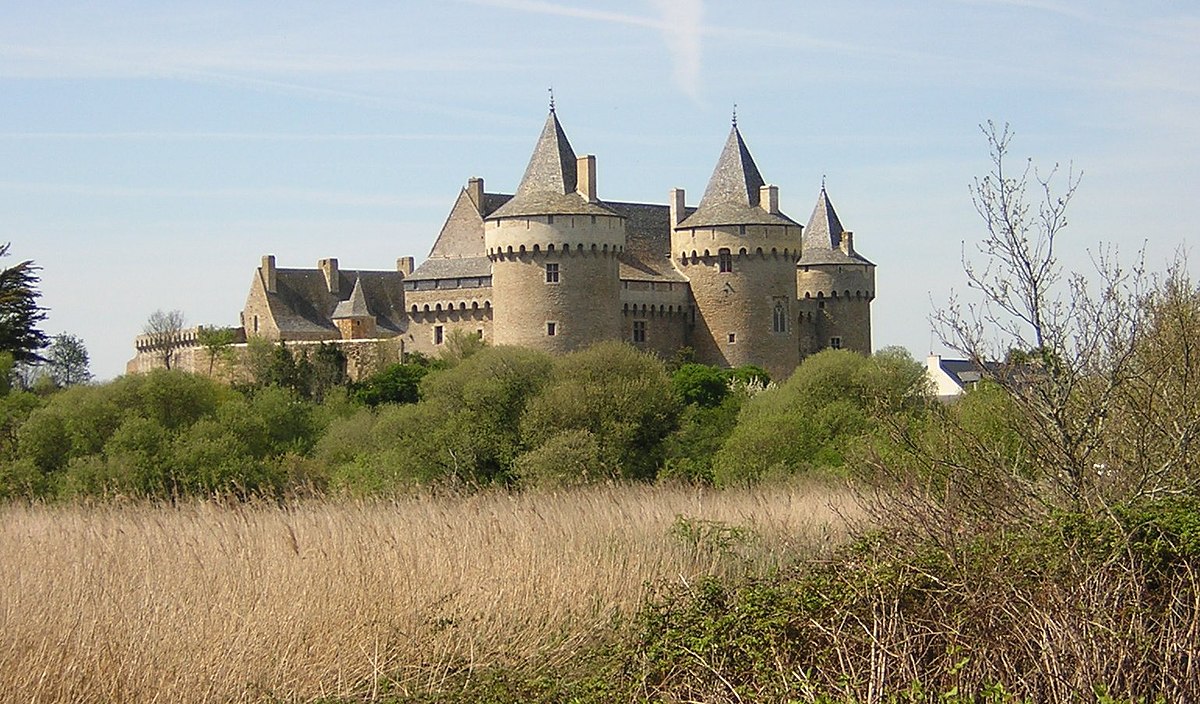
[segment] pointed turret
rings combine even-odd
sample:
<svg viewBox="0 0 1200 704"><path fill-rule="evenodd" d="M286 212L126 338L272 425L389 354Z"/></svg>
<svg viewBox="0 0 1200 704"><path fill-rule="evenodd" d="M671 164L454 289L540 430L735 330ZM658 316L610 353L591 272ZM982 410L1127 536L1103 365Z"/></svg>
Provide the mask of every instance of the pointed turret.
<svg viewBox="0 0 1200 704"><path fill-rule="evenodd" d="M774 188L767 186L735 123L731 130L697 210L678 225L684 228L755 224L796 225L792 220L778 211L777 203L763 203L763 190Z"/></svg>
<svg viewBox="0 0 1200 704"><path fill-rule="evenodd" d="M596 162L594 156L577 157L559 123L553 104L517 191L511 199L484 218L484 243L490 265L493 296L493 342L498 345L518 345L565 353L604 340L621 338L622 310L616 305L621 291L619 258L627 243L625 217L603 205L596 194Z"/></svg>
<svg viewBox="0 0 1200 704"><path fill-rule="evenodd" d="M807 225L803 231L801 258L799 264L805 265L812 264L841 263L870 264L870 262L855 251L853 247L853 235L844 229L823 184L817 202Z"/></svg>
<svg viewBox="0 0 1200 704"><path fill-rule="evenodd" d="M331 317L341 334L343 339L359 339L375 337L376 331L376 319L369 309L363 289L361 276L356 281L350 297L339 302L335 308Z"/></svg>
<svg viewBox="0 0 1200 704"><path fill-rule="evenodd" d="M803 241L805 249L834 249L840 247L842 235L844 231L837 215L828 197L824 186L822 186L818 199L804 232Z"/></svg>
<svg viewBox="0 0 1200 704"><path fill-rule="evenodd" d="M797 263L797 292L800 298L799 334L802 355L814 354L825 348L841 348L867 354L871 354L871 303L875 295L875 265L855 251L853 233L844 229L823 185L803 236L801 256Z"/></svg>
<svg viewBox="0 0 1200 704"><path fill-rule="evenodd" d="M357 278L353 289L350 298L338 303L332 315L332 319L340 319L373 317L369 311L364 293L362 287L361 278Z"/></svg>
<svg viewBox="0 0 1200 704"><path fill-rule="evenodd" d="M490 215L488 219L536 215L589 214L615 216L613 212L594 202L594 193L578 193L580 170L584 171L589 191L594 191L594 178L587 179L588 169L594 175L594 159L590 157L577 158L553 109L549 114L514 197Z"/></svg>

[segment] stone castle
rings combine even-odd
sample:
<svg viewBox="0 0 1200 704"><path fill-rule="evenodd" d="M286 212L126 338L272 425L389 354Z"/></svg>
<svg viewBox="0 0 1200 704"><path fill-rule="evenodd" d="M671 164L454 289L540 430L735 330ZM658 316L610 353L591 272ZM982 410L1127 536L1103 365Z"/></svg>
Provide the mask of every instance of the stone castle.
<svg viewBox="0 0 1200 704"><path fill-rule="evenodd" d="M243 336L300 344L340 340L350 359L352 377L379 360L379 348L398 359L412 351L436 356L452 335L473 334L494 345L518 345L556 352L575 350L603 340L621 340L668 358L685 345L694 349L696 361L726 367L753 364L766 368L775 379L786 378L808 354L830 347L871 353L870 307L875 293L874 264L855 251L852 233L844 230L823 186L806 227L780 212L778 187L765 183L735 122L698 206L688 207L683 189L672 189L667 205L600 200L595 156L577 157L552 107L515 194L487 193L482 178L471 178L459 194L426 260L414 269L413 257L401 257L394 271L340 270L336 259L321 259L315 269L278 268L274 256L265 256L254 275L241 320ZM176 344L175 366L204 372L193 333L179 336L140 336L130 372L161 366L162 350Z"/></svg>

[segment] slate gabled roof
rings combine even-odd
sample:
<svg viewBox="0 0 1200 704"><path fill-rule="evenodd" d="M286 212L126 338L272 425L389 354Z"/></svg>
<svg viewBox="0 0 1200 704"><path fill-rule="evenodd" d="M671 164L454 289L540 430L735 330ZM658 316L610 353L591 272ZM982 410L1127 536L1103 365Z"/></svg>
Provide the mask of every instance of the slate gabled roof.
<svg viewBox="0 0 1200 704"><path fill-rule="evenodd" d="M596 203L590 203L576 192L577 186L576 156L558 120L555 111L551 110L516 193L513 198L488 216L497 218L535 215L581 214L615 216L613 212Z"/></svg>
<svg viewBox="0 0 1200 704"><path fill-rule="evenodd" d="M340 335L333 321L334 312L342 301L341 296L329 293L324 273L319 269L281 269L276 269L276 293L267 293L267 302L274 320L284 339L294 339L298 336L326 334L333 338ZM374 315L380 335L399 334L406 329L407 319L403 306L403 273L396 271L363 271L341 270L339 274L339 291L351 291L346 300L352 297L355 289L360 290L366 308Z"/></svg>
<svg viewBox="0 0 1200 704"><path fill-rule="evenodd" d="M463 188L427 259L406 279L415 280L485 277L491 275L491 265L486 256L484 244L484 218L510 200L513 196L506 194L484 193L483 216Z"/></svg>
<svg viewBox="0 0 1200 704"><path fill-rule="evenodd" d="M800 265L821 264L872 264L869 260L856 253L849 255L841 250L844 229L835 211L823 185L817 202L808 222L803 231Z"/></svg>
<svg viewBox="0 0 1200 704"><path fill-rule="evenodd" d="M782 213L772 214L760 207L760 189L765 183L736 125L731 131L696 211L682 222L679 227L685 228L751 224L794 225L798 224Z"/></svg>
<svg viewBox="0 0 1200 704"><path fill-rule="evenodd" d="M643 280L664 280L676 282L683 282L688 280L674 268L671 259L670 237L671 233L669 207L665 205L618 202L604 202L605 206L626 219L626 242L624 251L619 255L619 275L620 279Z"/></svg>

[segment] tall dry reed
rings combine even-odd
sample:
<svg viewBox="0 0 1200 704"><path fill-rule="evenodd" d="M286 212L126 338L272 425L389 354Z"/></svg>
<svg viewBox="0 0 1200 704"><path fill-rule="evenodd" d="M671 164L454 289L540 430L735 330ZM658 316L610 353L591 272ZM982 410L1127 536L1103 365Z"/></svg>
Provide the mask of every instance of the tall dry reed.
<svg viewBox="0 0 1200 704"><path fill-rule="evenodd" d="M766 570L840 539L843 511L852 511L849 495L827 487L802 486L716 491L664 487L620 486L551 493L421 496L385 502L314 502L288 506L197 503L183 505L11 506L0 508L0 699L34 702L93 701L290 701L350 695L369 699L383 692L426 692L465 668L495 665L530 671L563 663L608 634L613 620L636 609L648 582ZM724 525L750 529L725 534ZM705 531L719 538L705 545Z"/></svg>

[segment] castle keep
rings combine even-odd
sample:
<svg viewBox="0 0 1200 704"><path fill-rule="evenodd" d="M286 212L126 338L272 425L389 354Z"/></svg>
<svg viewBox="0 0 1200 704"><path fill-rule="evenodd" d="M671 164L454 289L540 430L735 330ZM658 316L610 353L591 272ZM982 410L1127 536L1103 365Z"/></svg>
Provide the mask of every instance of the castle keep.
<svg viewBox="0 0 1200 704"><path fill-rule="evenodd" d="M390 342L403 352L438 353L451 334L476 335L491 343L565 352L616 338L668 358L684 345L695 349L697 361L722 366L761 365L779 380L789 375L803 357L828 347L871 352L870 306L875 294L874 264L855 251L852 233L844 230L823 186L806 227L780 212L778 187L765 183L735 122L699 204L689 208L683 189L672 189L667 205L604 201L598 194L595 156L577 157L552 107L517 190L512 194L486 193L483 179L471 178L460 192L426 260L415 268L412 256L399 259L395 271L341 271L336 259L322 259L316 269L279 268L273 256L265 256L253 277L241 321L245 335L276 341L307 342L341 340L352 350L369 340ZM131 371L145 367L138 359L153 356L152 341L139 340L139 356L129 363Z"/></svg>

